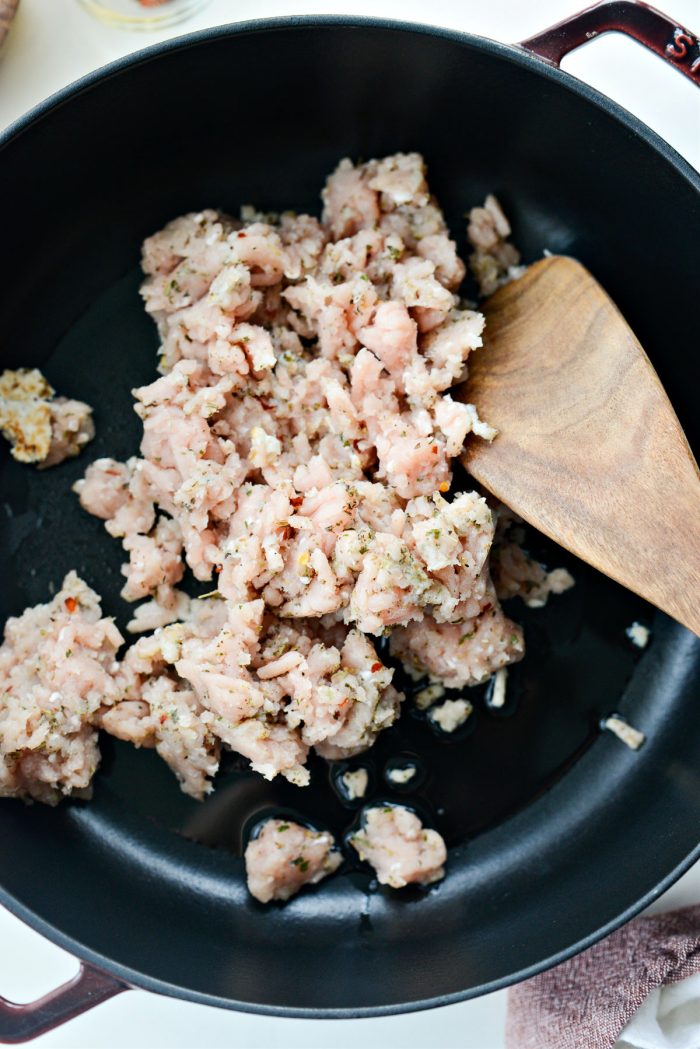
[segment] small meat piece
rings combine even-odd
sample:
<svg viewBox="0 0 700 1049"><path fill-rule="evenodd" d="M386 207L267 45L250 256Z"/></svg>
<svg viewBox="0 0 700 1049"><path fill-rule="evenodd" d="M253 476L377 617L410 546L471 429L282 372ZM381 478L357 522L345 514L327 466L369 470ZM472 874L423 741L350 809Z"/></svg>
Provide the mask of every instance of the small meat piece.
<svg viewBox="0 0 700 1049"><path fill-rule="evenodd" d="M372 228L379 219L378 193L369 186L362 166L355 167L349 159L343 159L329 178L322 195L324 205L323 222L330 227L334 240L351 235L364 228Z"/></svg>
<svg viewBox="0 0 700 1049"><path fill-rule="evenodd" d="M111 735L120 740L131 743L138 748L143 747L149 748L155 746L155 733L148 703L140 700L124 700L105 710L100 719L100 726Z"/></svg>
<svg viewBox="0 0 700 1049"><path fill-rule="evenodd" d="M483 206L472 208L469 214L467 236L475 251L470 257L470 266L478 284L482 296L489 296L500 286L521 275L525 268L519 266L520 254L510 241L511 227L496 197L488 194Z"/></svg>
<svg viewBox="0 0 700 1049"><path fill-rule="evenodd" d="M182 791L198 800L202 800L213 788L211 780L217 771L219 762L219 742L200 719L202 709L195 696L167 675L151 677L144 682L139 692L140 699L126 699L107 709L100 718L100 726L110 734L137 747L155 748L178 778Z"/></svg>
<svg viewBox="0 0 700 1049"><path fill-rule="evenodd" d="M436 701L444 696L446 691L444 686L437 682L432 682L418 691L413 697L414 705L420 710L425 710L431 707Z"/></svg>
<svg viewBox="0 0 700 1049"><path fill-rule="evenodd" d="M369 778L367 769L361 767L357 769L345 771L339 778L343 795L347 801L353 801L365 796L368 786Z"/></svg>
<svg viewBox="0 0 700 1049"><path fill-rule="evenodd" d="M358 853L361 860L368 862L375 870L380 883L399 889L413 883L428 885L444 877L444 864L447 854L445 843L439 833L431 829L426 830L418 817L410 810L402 806L370 807L364 814L363 828L350 837L351 843Z"/></svg>
<svg viewBox="0 0 700 1049"><path fill-rule="evenodd" d="M439 705L431 707L428 717L435 724L445 733L452 733L462 726L473 712L473 705L467 700L460 698L454 700L448 699Z"/></svg>
<svg viewBox="0 0 700 1049"><path fill-rule="evenodd" d="M258 718L248 718L232 726L223 726L209 715L204 715L209 717L208 725L226 744L249 760L253 770L269 780L280 774L295 786L306 786L309 782L309 771L303 766L309 751L297 732L284 723L270 723Z"/></svg>
<svg viewBox="0 0 700 1049"><path fill-rule="evenodd" d="M41 470L58 464L69 458L79 455L82 450L95 436L95 430L91 407L83 402L57 396L50 404L51 420L51 439L48 454L38 465Z"/></svg>
<svg viewBox="0 0 700 1049"><path fill-rule="evenodd" d="M128 489L131 473L128 465L109 458L102 458L95 461L88 466L84 477L73 485L73 490L79 497L81 506L90 513L104 520L109 520L115 517L118 511L127 501L129 497Z"/></svg>
<svg viewBox="0 0 700 1049"><path fill-rule="evenodd" d="M382 193L384 197L383 210L388 211L394 206L410 204L423 207L429 200L429 192L425 177L425 165L422 155L415 153L407 154L397 153L373 164L371 170L372 176L369 180L369 187Z"/></svg>
<svg viewBox="0 0 700 1049"><path fill-rule="evenodd" d="M135 608L133 617L127 624L127 631L131 634L138 634L164 627L188 618L190 614L192 605L189 595L165 583L158 586L153 597Z"/></svg>
<svg viewBox="0 0 700 1049"><path fill-rule="evenodd" d="M125 464L108 458L102 458L89 465L83 478L75 483L72 490L79 496L81 506L90 513L104 520L106 529L111 536L120 537L148 534L155 522L155 513L148 480L142 468L144 463L132 456Z"/></svg>
<svg viewBox="0 0 700 1049"><path fill-rule="evenodd" d="M418 770L416 765L410 764L402 767L393 767L388 769L385 773L386 779L393 785L400 786L404 786L417 776Z"/></svg>
<svg viewBox="0 0 700 1049"><path fill-rule="evenodd" d="M250 841L245 851L245 860L248 890L260 903L267 903L274 899L286 901L307 884L316 884L335 871L342 862L342 856L335 848L335 840L330 833L312 831L294 822L271 818L265 822L258 836Z"/></svg>
<svg viewBox="0 0 700 1049"><path fill-rule="evenodd" d="M62 397L54 398L55 392L39 370L22 368L15 371L7 370L0 375L0 431L12 443L11 454L17 461L38 464L41 468L50 467L78 454L95 435L91 409L87 404Z"/></svg>
<svg viewBox="0 0 700 1049"><path fill-rule="evenodd" d="M298 636L297 649L298 660L289 672L274 679L293 698L286 710L287 725L294 728L301 724L301 736L305 743L315 746L318 753L329 759L352 756L371 746L379 732L391 725L397 717L402 696L390 684L394 672L379 661L373 644L356 629L347 633L341 649L318 642L312 645L304 656L300 657L299 648L308 648L308 640Z"/></svg>
<svg viewBox="0 0 700 1049"><path fill-rule="evenodd" d="M115 677L118 666L114 656L124 640L111 619L101 617L99 598L73 571L66 576L61 589L51 602L26 610L21 617L8 619L0 652L0 796L31 798L55 805L63 795L87 791L99 760L96 725L100 709L116 702L121 694Z"/></svg>
<svg viewBox="0 0 700 1049"><path fill-rule="evenodd" d="M132 535L125 538L123 544L130 556L129 563L122 567L122 574L126 576L127 581L121 592L121 596L128 601L135 601L153 594L162 586L171 587L182 579L184 568L181 556L182 548L182 537L178 523L161 516L153 532L147 536L141 535Z"/></svg>
<svg viewBox="0 0 700 1049"><path fill-rule="evenodd" d="M496 512L497 522L496 535L491 555L491 574L499 601L519 596L529 607L538 608L543 607L551 594L558 595L574 586L575 581L569 572L563 568L548 570L528 553L524 546L525 536L521 520L505 506L499 506Z"/></svg>
<svg viewBox="0 0 700 1049"><path fill-rule="evenodd" d="M522 629L505 616L500 606L494 604L474 619L458 624L438 624L428 616L420 623L413 622L392 632L390 652L414 670L428 674L451 689L478 684L486 680L500 668L522 659L524 652Z"/></svg>
<svg viewBox="0 0 700 1049"><path fill-rule="evenodd" d="M286 690L275 680L261 680L249 670L251 662L258 657L263 623L264 604L261 600L240 605L229 604L227 621L220 631L211 638L186 637L173 653L175 669L180 677L188 682L203 709L201 719L211 733L232 749L248 758L253 769L269 780L280 774L300 786L308 783L308 771L302 768L309 750L295 726L279 719Z"/></svg>
<svg viewBox="0 0 700 1049"><path fill-rule="evenodd" d="M12 445L11 454L17 461L29 463L42 461L48 454L51 441L51 415L49 403L55 392L38 369L21 368L16 371L5 370L0 377L0 428L3 434Z"/></svg>

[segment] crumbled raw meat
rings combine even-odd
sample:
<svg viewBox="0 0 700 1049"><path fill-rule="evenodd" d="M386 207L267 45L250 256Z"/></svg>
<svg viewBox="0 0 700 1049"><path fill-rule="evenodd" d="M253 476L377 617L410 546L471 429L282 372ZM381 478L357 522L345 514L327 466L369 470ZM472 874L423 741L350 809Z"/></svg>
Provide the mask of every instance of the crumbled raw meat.
<svg viewBox="0 0 700 1049"><path fill-rule="evenodd" d="M402 806L370 807L364 814L362 828L350 837L350 841L362 860L368 862L376 872L379 882L394 888L400 888L412 883L427 885L444 878L443 865L446 859L446 848L442 837L434 830L424 828L419 818L411 811Z"/></svg>
<svg viewBox="0 0 700 1049"><path fill-rule="evenodd" d="M446 690L444 686L438 682L434 682L422 688L414 695L413 700L415 706L420 710L425 710L432 706L436 701L444 696ZM417 674L418 678L422 675Z"/></svg>
<svg viewBox="0 0 700 1049"><path fill-rule="evenodd" d="M395 721L402 696L389 685L394 672L382 665L370 640L340 624L327 631L296 620L293 625L265 615L263 600L239 604L211 599L190 602L187 618L143 637L128 650L118 673L122 701L102 715L101 724L108 732L143 746L154 746L173 769L185 791L199 798L210 789L209 778L216 772L221 744L247 757L253 770L270 779L279 774L298 785L306 785L309 777L304 765L311 745L327 757L350 756L371 746L378 732Z"/></svg>
<svg viewBox="0 0 700 1049"><path fill-rule="evenodd" d="M87 789L99 761L98 736L94 726L101 708L117 701L121 693L115 676L115 654L124 640L111 619L101 618L99 597L72 571L50 603L32 608L6 622L4 643L0 647L0 679L3 688L0 703L0 796L32 798L54 805L62 796Z"/></svg>
<svg viewBox="0 0 700 1049"><path fill-rule="evenodd" d="M395 656L412 664L420 672L427 673L448 687L455 688L478 684L486 680L498 669L521 659L524 654L524 642L521 628L505 616L491 591L493 603L474 618L455 624L440 624L426 617L422 623L413 622L406 627L397 628L391 635L391 651Z"/></svg>
<svg viewBox="0 0 700 1049"><path fill-rule="evenodd" d="M524 267L520 266L520 254L510 241L511 227L496 197L488 194L482 206L475 207L470 210L467 232L468 239L474 250L469 260L470 268L476 279L482 296L489 296L499 287L524 273Z"/></svg>
<svg viewBox="0 0 700 1049"><path fill-rule="evenodd" d="M365 796L368 787L369 777L367 769L363 768L359 768L354 770L347 770L340 776L340 780L344 797L349 801L353 801Z"/></svg>
<svg viewBox="0 0 700 1049"><path fill-rule="evenodd" d="M157 628L187 616L187 597L178 590L183 559L199 580L217 579L219 593L232 604L251 607L258 601L280 618L295 621L332 617L369 634L406 626L406 658L413 660L410 624L454 624L475 621L497 603L487 575L494 520L484 500L469 491L443 499L452 482L450 463L471 431L491 440L496 432L480 420L473 406L454 401L445 391L464 376L468 355L480 347L484 318L461 307L454 291L465 273L440 211L429 191L419 154L398 155L356 166L343 160L324 190L324 224L308 216L257 214L247 209L241 223L211 210L185 216L145 241L143 296L161 334L160 379L134 392L144 429L141 457L124 464L99 459L75 487L85 508L103 518L110 534L121 537L129 558L123 597L144 600L129 625L131 632ZM347 676L348 708L328 733L295 693L281 724L280 689L305 681L306 668L298 665L264 678L268 705L263 726L253 715L230 728L226 739L268 775L280 770L300 781L306 747L313 744L328 756L354 753L394 719L399 699L386 681L374 695ZM487 676L517 652L483 644L467 680ZM485 215L502 232L505 221L490 203ZM319 678L320 697L337 687ZM443 652L455 633L445 630L439 643Z"/></svg>
<svg viewBox="0 0 700 1049"><path fill-rule="evenodd" d="M56 397L50 402L51 420L51 439L47 456L37 465L42 469L59 464L68 458L77 456L82 450L95 436L95 429L92 417L92 410L86 403L62 397Z"/></svg>
<svg viewBox="0 0 700 1049"><path fill-rule="evenodd" d="M394 785L403 786L409 783L417 774L419 769L414 765L408 765L403 767L394 767L387 770L385 774L388 781Z"/></svg>
<svg viewBox="0 0 700 1049"><path fill-rule="evenodd" d="M20 462L37 463L40 469L53 466L79 454L82 449L94 436L95 432L91 408L82 402L54 396L55 392L39 370L22 368L15 371L7 370L0 375L0 430L11 443L11 455Z"/></svg>
<svg viewBox="0 0 700 1049"><path fill-rule="evenodd" d="M56 602L24 613L20 648L12 624L0 655L11 666L14 690L0 702L3 791L48 799L87 786L97 760L96 729L158 751L192 797L209 792L223 746L240 753L263 777L283 776L297 785L309 782L306 760L310 749L333 761L364 751L397 717L402 698L369 635L391 635L391 650L414 676L428 674L432 689L478 684L523 655L522 632L502 614L489 570L496 519L484 498L472 491L452 492L452 464L469 433L492 441L495 430L446 391L466 376L469 355L481 348L484 316L460 302L457 290L466 270L430 190L422 157L413 152L358 164L342 161L323 189L323 216L262 214L244 207L240 221L210 209L178 218L143 243L143 299L161 337L157 379L133 391L143 433L139 456L125 462L98 458L74 487L85 510L101 518L128 555L122 598L137 605L127 629L141 636L119 661L115 656L121 637L91 596L90 675L106 677L99 695L76 708L75 690L48 721L43 708L55 692L49 672L31 658L35 648L47 656L56 632L43 623ZM26 385L24 412L36 431L19 454L51 463L77 450L92 433L88 406L57 398L39 372L6 373L9 390ZM469 222L479 278L512 276L517 254L507 240L511 229L494 197ZM506 545L503 534L496 583L508 595L530 585L530 604L567 585L566 573L549 573ZM191 598L181 587L186 566L198 580L217 582L205 600ZM415 816L393 815L411 842ZM16 738L19 709L26 711L19 742ZM43 745L44 722L53 733Z"/></svg>
<svg viewBox="0 0 700 1049"><path fill-rule="evenodd" d="M261 903L267 903L274 899L286 901L304 886L316 884L334 872L342 863L342 855L335 848L335 842L331 833L313 831L294 822L277 819L268 819L263 825L258 835L249 842L245 851L245 860L248 890Z"/></svg>
<svg viewBox="0 0 700 1049"><path fill-rule="evenodd" d="M128 487L131 476L129 464L123 464L109 458L100 458L89 465L84 478L75 483L73 490L79 495L81 504L90 513L105 520L113 519L128 499Z"/></svg>
<svg viewBox="0 0 700 1049"><path fill-rule="evenodd" d="M429 717L443 732L452 733L464 724L472 713L474 706L467 700L459 698L446 700L438 706L433 706L430 710Z"/></svg>
<svg viewBox="0 0 700 1049"><path fill-rule="evenodd" d="M176 775L184 792L200 799L213 788L210 781L218 769L220 741L211 731L201 716L204 710L194 692L172 671L172 664L179 654L185 631L193 632L198 628L194 622L157 630L153 636L142 638L128 650L117 674L117 681L120 688L120 701L101 713L100 726L112 735L140 746L154 747Z"/></svg>
<svg viewBox="0 0 700 1049"><path fill-rule="evenodd" d="M326 226L308 216L247 214L244 225L210 210L182 217L145 242L143 296L162 336L161 379L134 392L144 427L141 459L121 465L99 459L76 487L83 505L106 520L109 533L122 537L127 551L143 565L164 548L154 529L156 508L174 519L181 535L185 560L198 579L209 579L221 565L220 588L227 598L243 603L260 596L281 615L298 618L338 613L367 631L422 613L425 602L408 600L400 617L363 615L364 591L373 585L366 571L354 603L357 570L339 580L333 561L337 541L370 525L376 534L376 563L388 545L401 559L402 519L408 500L450 489L450 463L470 431L494 436L471 406L455 402L443 392L464 375L467 356L481 345L482 315L460 308L454 290L464 273L441 214L428 189L421 156L400 154L356 167L344 160L329 180L324 194ZM131 565L124 596L158 601L151 579ZM370 522L377 501L392 505L379 526ZM161 591L171 611L172 590ZM316 342L315 354L300 339Z"/></svg>
<svg viewBox="0 0 700 1049"><path fill-rule="evenodd" d="M89 512L105 520L105 526L110 535L120 537L147 534L154 525L156 517L152 498L149 498L148 483L143 462L132 457L124 464L103 457L88 466L85 477L74 484L73 489L79 496L81 504Z"/></svg>
<svg viewBox="0 0 700 1049"><path fill-rule="evenodd" d="M309 645L311 639L299 634L293 643L298 662L286 672L275 677L274 682L292 697L286 715L288 725L300 728L301 738L324 756L336 758L351 756L371 746L379 731L392 724L397 715L401 697L391 686L392 671L381 663L371 642L357 630L349 630L340 649L317 641ZM280 635L287 644L293 632L289 629ZM277 637L273 635L272 644L276 645Z"/></svg>
<svg viewBox="0 0 700 1049"><path fill-rule="evenodd" d="M536 608L545 606L550 594L560 594L574 586L574 579L565 568L557 568L549 571L523 548L524 534L520 519L506 507L500 506L497 512L497 523L495 540L491 555L491 572L498 599L505 600L519 595L528 607Z"/></svg>
<svg viewBox="0 0 700 1049"><path fill-rule="evenodd" d="M181 580L185 568L181 559L182 539L179 527L176 522L164 517L160 517L151 535L129 535L124 541L124 547L130 555L129 563L121 569L127 580L122 590L122 597L126 600L131 601L151 595L162 585L171 586Z"/></svg>

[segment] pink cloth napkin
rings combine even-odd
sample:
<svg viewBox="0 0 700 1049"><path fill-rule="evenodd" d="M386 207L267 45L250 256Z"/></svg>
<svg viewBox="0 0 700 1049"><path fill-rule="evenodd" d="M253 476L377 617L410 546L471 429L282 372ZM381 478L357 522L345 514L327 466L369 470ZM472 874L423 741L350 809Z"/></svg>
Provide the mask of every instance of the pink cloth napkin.
<svg viewBox="0 0 700 1049"><path fill-rule="evenodd" d="M611 1049L625 1026L651 991L662 985L677 982L700 971L700 905L664 914L637 918L592 947L568 961L513 988L509 994L506 1034L506 1049Z"/></svg>

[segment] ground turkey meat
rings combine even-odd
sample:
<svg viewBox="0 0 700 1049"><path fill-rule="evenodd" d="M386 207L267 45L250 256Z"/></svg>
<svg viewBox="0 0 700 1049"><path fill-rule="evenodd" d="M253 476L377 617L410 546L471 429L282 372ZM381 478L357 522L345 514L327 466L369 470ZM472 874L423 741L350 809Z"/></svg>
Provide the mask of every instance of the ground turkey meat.
<svg viewBox="0 0 700 1049"><path fill-rule="evenodd" d="M245 852L245 860L248 889L253 896L263 904L274 900L287 900L298 892L305 885L318 883L336 870L342 862L342 856L335 848L335 842L331 833L312 831L294 822L271 818L265 822L258 835L249 842Z"/></svg>
<svg viewBox="0 0 700 1049"><path fill-rule="evenodd" d="M405 807L392 805L383 807L373 807L365 810L362 828L349 839L362 860L368 862L376 872L379 882L394 888L400 888L413 883L427 885L439 880L444 876L444 865L446 858L446 846L439 833L431 829L426 830L417 815Z"/></svg>
<svg viewBox="0 0 700 1049"><path fill-rule="evenodd" d="M55 397L55 392L39 370L22 368L15 371L7 369L0 376L0 430L11 444L11 454L17 461L37 464L40 469L56 465L68 458L78 455L84 446L93 439L95 432L91 408L85 403L63 397Z"/></svg>
<svg viewBox="0 0 700 1049"><path fill-rule="evenodd" d="M356 163L344 158L326 180L321 218L288 212L276 216L244 208L239 219L208 209L178 217L143 242L143 302L160 336L157 375L132 393L143 430L139 453L124 461L97 458L74 487L84 509L100 518L126 551L121 598L136 605L126 630L140 638L118 659L121 637L111 621L100 618L99 601L73 574L59 597L10 621L0 656L3 690L0 708L0 792L48 800L87 787L98 760L97 729L159 753L189 795L202 799L211 789L223 748L246 757L253 771L302 786L309 782L307 759L312 750L328 760L344 760L365 750L397 719L402 699L376 639L390 637L390 651L412 673L454 688L479 684L524 654L522 630L503 613L498 598L522 592L531 605L570 585L566 572L549 573L505 540L501 514L467 483L454 491L453 464L467 438L493 440L497 432L448 391L467 375L471 354L481 351L485 317L458 297L465 270L417 152ZM0 423L19 458L51 464L79 450L92 433L89 407L58 397L36 369L0 376ZM517 260L507 219L493 197L469 216L475 272L484 289L515 276ZM407 842L432 841L409 837L415 817L391 809L390 825L401 823ZM185 591L186 570L209 587L196 599ZM501 529L496 588L491 574L496 527ZM368 815L370 830L387 818L378 810ZM460 711L442 706L445 725Z"/></svg>
<svg viewBox="0 0 700 1049"><path fill-rule="evenodd" d="M31 798L54 804L63 796L88 788L99 761L98 736L95 726L101 708L118 700L120 694L115 672L118 666L114 656L124 640L111 619L101 617L99 597L72 571L52 601L32 608L6 622L4 642L0 648L0 796Z"/></svg>

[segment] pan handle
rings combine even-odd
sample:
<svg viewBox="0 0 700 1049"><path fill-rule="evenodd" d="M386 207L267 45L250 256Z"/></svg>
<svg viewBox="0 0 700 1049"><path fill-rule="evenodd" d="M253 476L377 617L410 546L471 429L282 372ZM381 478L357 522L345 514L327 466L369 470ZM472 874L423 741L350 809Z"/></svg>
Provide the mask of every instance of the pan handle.
<svg viewBox="0 0 700 1049"><path fill-rule="evenodd" d="M674 66L700 87L700 43L698 36L641 0L604 0L521 42L517 46L538 56L553 65L559 66L563 58L571 51L606 32L621 32L641 43Z"/></svg>
<svg viewBox="0 0 700 1049"><path fill-rule="evenodd" d="M17 1004L0 997L0 1044L15 1044L27 1041L47 1032L119 993L129 989L127 984L85 963L81 963L78 973L70 980L41 998L26 1004Z"/></svg>

